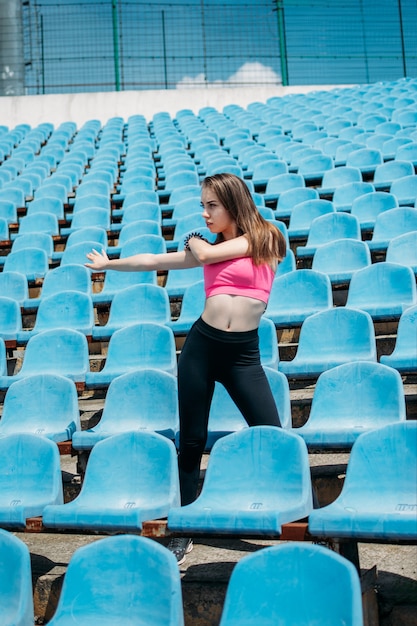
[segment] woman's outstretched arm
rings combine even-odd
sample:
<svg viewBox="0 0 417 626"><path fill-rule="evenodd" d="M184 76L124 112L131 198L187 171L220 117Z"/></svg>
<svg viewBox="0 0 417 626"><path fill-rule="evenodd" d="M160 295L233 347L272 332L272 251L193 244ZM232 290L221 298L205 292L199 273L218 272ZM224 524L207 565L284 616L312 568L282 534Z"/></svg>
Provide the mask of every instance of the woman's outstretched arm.
<svg viewBox="0 0 417 626"><path fill-rule="evenodd" d="M108 270L125 271L123 272L136 271L165 270L197 267L200 264L191 252L184 250L176 252L159 254L145 253L130 256L125 258L109 259L105 251L98 251L94 249L86 255L89 261L85 266L97 272Z"/></svg>

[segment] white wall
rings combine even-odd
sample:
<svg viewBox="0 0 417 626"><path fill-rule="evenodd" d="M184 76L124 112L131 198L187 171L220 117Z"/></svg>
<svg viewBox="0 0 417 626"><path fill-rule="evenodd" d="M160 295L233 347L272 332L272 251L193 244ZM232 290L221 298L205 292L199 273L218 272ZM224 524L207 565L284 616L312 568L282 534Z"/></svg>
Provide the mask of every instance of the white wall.
<svg viewBox="0 0 417 626"><path fill-rule="evenodd" d="M221 111L224 105L235 103L245 107L250 103L257 101L264 102L271 96L282 96L289 93L306 93L312 91L329 90L335 86L315 86L235 88L180 89L182 90L133 91L23 96L0 97L0 125L6 125L11 129L19 123L28 123L33 128L44 122L54 123L55 127L66 121L75 121L78 127L88 120L97 119L104 125L110 117L119 116L125 119L134 114L143 114L149 123L155 112L167 111L173 118L179 109L188 108L195 113L204 106L212 106Z"/></svg>

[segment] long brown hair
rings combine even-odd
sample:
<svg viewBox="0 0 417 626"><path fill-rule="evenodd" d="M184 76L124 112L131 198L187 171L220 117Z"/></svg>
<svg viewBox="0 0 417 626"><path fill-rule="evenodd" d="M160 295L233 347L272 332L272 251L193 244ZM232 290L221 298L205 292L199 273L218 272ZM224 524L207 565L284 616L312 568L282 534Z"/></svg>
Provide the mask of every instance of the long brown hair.
<svg viewBox="0 0 417 626"><path fill-rule="evenodd" d="M233 174L225 173L220 173L205 178L202 183L202 187L210 188L216 195L222 204L230 214L236 223L239 233L247 236L249 244L248 254L252 257L255 266L266 262L271 264L282 261L286 254L286 241L284 236L277 226L263 218L255 204L250 191L244 180ZM224 240L223 233L219 233L215 243L219 243Z"/></svg>

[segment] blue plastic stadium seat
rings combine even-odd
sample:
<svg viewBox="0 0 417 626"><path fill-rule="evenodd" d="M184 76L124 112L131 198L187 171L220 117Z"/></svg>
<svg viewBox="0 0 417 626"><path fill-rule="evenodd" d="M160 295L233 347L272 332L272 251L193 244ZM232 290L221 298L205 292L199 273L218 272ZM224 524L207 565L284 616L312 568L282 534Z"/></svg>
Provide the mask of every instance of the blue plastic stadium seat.
<svg viewBox="0 0 417 626"><path fill-rule="evenodd" d="M162 370L174 375L177 371L176 346L173 331L166 325L148 322L139 322L115 331L110 338L106 360L103 369L97 372L88 372L86 376L86 385L91 388L108 386L114 378L134 369L145 369L150 367Z"/></svg>
<svg viewBox="0 0 417 626"><path fill-rule="evenodd" d="M18 301L9 297L0 295L0 337L7 343L8 347L16 347L17 338L22 329L22 320L20 308Z"/></svg>
<svg viewBox="0 0 417 626"><path fill-rule="evenodd" d="M417 278L417 229L393 238L389 242L386 254L386 261L392 263L396 263L410 267L416 276Z"/></svg>
<svg viewBox="0 0 417 626"><path fill-rule="evenodd" d="M319 154L315 155L307 156L298 163L297 173L302 175L307 185L321 185L323 177L326 172L334 169L334 162L331 156L323 154Z"/></svg>
<svg viewBox="0 0 417 626"><path fill-rule="evenodd" d="M7 375L7 365L6 352L6 348L4 340L0 337L0 379L6 377Z"/></svg>
<svg viewBox="0 0 417 626"><path fill-rule="evenodd" d="M296 262L295 255L292 249L288 245L286 255L282 261L279 264L276 271L275 278L286 273L296 270Z"/></svg>
<svg viewBox="0 0 417 626"><path fill-rule="evenodd" d="M410 207L398 207L398 208L385 211L377 217L373 231L372 238L366 242L371 251L379 252L387 250L389 244L392 239L409 232L417 230L417 210Z"/></svg>
<svg viewBox="0 0 417 626"><path fill-rule="evenodd" d="M333 307L333 300L330 279L324 274L311 269L299 269L275 277L265 314L274 323L277 328L282 327L287 328L300 325L308 316L323 310Z"/></svg>
<svg viewBox="0 0 417 626"><path fill-rule="evenodd" d="M384 162L377 167L374 172L373 183L376 190L388 191L390 188L393 181L404 176L414 175L414 164L410 161L404 161L395 159L393 160Z"/></svg>
<svg viewBox="0 0 417 626"><path fill-rule="evenodd" d="M385 541L406 540L416 541L417 537L417 478L415 469L417 461L417 422L407 421L385 426L359 436L352 448L342 491L335 501L310 513L309 520L309 530L313 536Z"/></svg>
<svg viewBox="0 0 417 626"><path fill-rule="evenodd" d="M26 346L24 353L23 363L17 374L0 376L0 389L7 389L13 382L29 375L44 373L60 374L68 377L75 382L81 384L85 382L86 374L89 370L89 356L87 339L85 335L76 330L59 328L41 332L31 337Z"/></svg>
<svg viewBox="0 0 417 626"><path fill-rule="evenodd" d="M28 202L27 216L31 215L35 215L39 213L49 213L55 216L58 220L62 220L65 218L64 209L64 205L63 201L58 198L50 197L42 198Z"/></svg>
<svg viewBox="0 0 417 626"><path fill-rule="evenodd" d="M189 285L185 288L184 292L179 316L177 320L172 321L168 324L173 331L175 335L186 335L190 329L192 325L198 318L201 314L204 308L205 298L204 281L200 280Z"/></svg>
<svg viewBox="0 0 417 626"><path fill-rule="evenodd" d="M384 261L386 262L375 263L358 271L353 274L349 287L346 304L346 308L360 309L370 314L373 320L390 319L398 319L406 308L417 304L417 294L416 283L413 271L410 267Z"/></svg>
<svg viewBox="0 0 417 626"><path fill-rule="evenodd" d="M290 378L317 378L322 372L347 362L364 360L373 361L377 360L375 333L372 319L370 315L363 311L341 307L337 307L317 313L306 318L301 327L297 352L293 360L287 361L281 360L278 368Z"/></svg>
<svg viewBox="0 0 417 626"><path fill-rule="evenodd" d="M383 158L381 150L379 150L363 147L362 149L354 150L347 155L346 161L346 165L360 168L362 176L371 175L373 176L374 171L379 164L383 163Z"/></svg>
<svg viewBox="0 0 417 626"><path fill-rule="evenodd" d="M69 235L79 229L94 226L108 230L110 230L110 213L107 209L101 208L96 208L92 207L92 208L83 209L82 211L77 211L73 216L70 227L61 227L61 235Z"/></svg>
<svg viewBox="0 0 417 626"><path fill-rule="evenodd" d="M98 442L108 437L128 431L147 431L156 432L174 441L178 428L177 383L175 376L159 370L148 368L123 374L112 381L109 386L106 396L103 412L98 424L91 428L74 433L72 440L73 448L77 450L89 450ZM155 410L156 401L159 409Z"/></svg>
<svg viewBox="0 0 417 626"><path fill-rule="evenodd" d="M201 193L197 193L193 196L189 196L177 202L173 205L172 213L170 217L164 217L162 221L164 227L175 227L178 221L179 220L198 213L202 214L201 203ZM204 226L204 221L201 217Z"/></svg>
<svg viewBox="0 0 417 626"><path fill-rule="evenodd" d="M331 201L324 199L313 199L311 200L307 200L294 206L289 219L288 233L289 239L303 238L307 238L309 233L312 221L318 217L337 211Z"/></svg>
<svg viewBox="0 0 417 626"><path fill-rule="evenodd" d="M356 216L360 223L361 231L368 230L373 230L378 215L384 212L398 207L397 198L391 193L384 191L375 191L358 197L353 200L350 213Z"/></svg>
<svg viewBox="0 0 417 626"><path fill-rule="evenodd" d="M108 255L111 257L117 257L120 255L122 247L126 242L134 238L147 234L161 236L162 232L160 223L154 220L141 219L134 222L128 223L122 226L119 234L117 244L110 246L107 250Z"/></svg>
<svg viewBox="0 0 417 626"><path fill-rule="evenodd" d="M46 506L43 511L43 525L48 528L113 531L117 530L125 532L142 530L142 522L165 517L170 509L179 505L180 499L177 454L174 443L164 436L148 431L136 431L114 435L96 443L90 454L81 491L75 499L65 504Z"/></svg>
<svg viewBox="0 0 417 626"><path fill-rule="evenodd" d="M221 383L216 383L209 416L208 431L206 446L206 450L210 450L218 439L233 432L241 430L248 427L248 424L231 398ZM291 413L290 396L288 380L285 375L275 369L268 367L264 367L277 407L282 427L286 429L291 428Z"/></svg>
<svg viewBox="0 0 417 626"><path fill-rule="evenodd" d="M293 625L310 624L343 624L347 626L363 626L363 612L360 580L355 567L345 558L322 546L294 542L285 544L267 547L241 559L234 568L228 585L220 622L220 626L234 626L238 624L250 626L269 626L273 624Z"/></svg>
<svg viewBox="0 0 417 626"><path fill-rule="evenodd" d="M325 273L328 277L332 285L336 285L348 283L356 271L371 265L371 256L367 243L361 240L351 239L338 239L329 242L318 247L314 254L312 264L312 269L319 272Z"/></svg>
<svg viewBox="0 0 417 626"><path fill-rule="evenodd" d="M118 624L151 624L155 626L184 626L181 584L178 566L174 555L163 546L149 538L130 535L103 538L77 549L70 560L55 614L49 622L50 626L72 626L83 623L99 623L103 626Z"/></svg>
<svg viewBox="0 0 417 626"><path fill-rule="evenodd" d="M390 355L380 355L380 362L396 369L401 372L417 372L417 352L416 348L417 326L417 305L408 308L403 312L399 320L395 345L394 350Z"/></svg>
<svg viewBox="0 0 417 626"><path fill-rule="evenodd" d="M37 309L41 301L47 297L63 291L77 291L91 296L91 278L89 269L82 265L74 264L61 265L48 271L43 282L41 292L39 297L31 298L27 295L23 301L23 309Z"/></svg>
<svg viewBox="0 0 417 626"><path fill-rule="evenodd" d="M370 182L364 181L351 181L353 182L346 183L336 188L333 194L332 201L337 211L343 211L350 212L354 200L358 197L375 191L374 185Z"/></svg>
<svg viewBox="0 0 417 626"><path fill-rule="evenodd" d="M43 437L25 433L19 433L0 437L0 527L20 529L25 528L27 518L41 515L44 508L47 504L63 504L63 491L61 474L59 450L55 443Z"/></svg>
<svg viewBox="0 0 417 626"><path fill-rule="evenodd" d="M4 271L0 273L0 292L3 296L14 299L22 306L24 301L28 298L29 294L28 286L28 282L25 275L19 272L13 271Z"/></svg>
<svg viewBox="0 0 417 626"><path fill-rule="evenodd" d="M267 184L264 196L266 203L277 203L281 194L289 189L304 187L306 186L302 175L295 173L284 173L270 178Z"/></svg>
<svg viewBox="0 0 417 626"><path fill-rule="evenodd" d="M360 434L383 426L387 424L406 420L406 412L403 383L400 374L394 369L376 362L360 361L351 363L346 363L322 373L319 377L315 387L310 414L306 423L293 431L303 438L310 449L349 449Z"/></svg>
<svg viewBox="0 0 417 626"><path fill-rule="evenodd" d="M317 248L322 245L338 239L348 239L361 240L361 233L359 221L356 216L343 212L333 212L315 218L311 223L306 244L303 246L297 246L297 258L303 258L313 256Z"/></svg>
<svg viewBox="0 0 417 626"><path fill-rule="evenodd" d="M158 285L148 284L138 284L121 290L115 294L110 307L110 311L107 323L100 326L93 326L92 331L92 338L100 340L110 338L115 331L126 326L140 322L153 322L165 324L171 320L170 306L169 299L167 292L164 288Z"/></svg>
<svg viewBox="0 0 417 626"><path fill-rule="evenodd" d="M8 225L11 224L18 224L17 208L16 204L9 200L5 199L0 196L0 217L6 221Z"/></svg>
<svg viewBox="0 0 417 626"><path fill-rule="evenodd" d="M167 251L173 251L182 250L184 239L189 233L197 231L209 241L214 243L216 235L212 234L206 226L200 211L185 217L180 218L175 226L174 230L173 239L166 241L166 247Z"/></svg>
<svg viewBox="0 0 417 626"><path fill-rule="evenodd" d="M201 493L194 502L186 506L171 509L168 514L168 529L185 533L211 533L221 534L280 535L282 524L298 520L308 515L312 509L312 491L307 449L301 438L280 428L267 426L258 426L241 430L223 437L216 442L212 448Z"/></svg>
<svg viewBox="0 0 417 626"><path fill-rule="evenodd" d="M62 376L53 374L33 374L13 383L9 388L5 396L2 417L0 424L0 436L21 433L31 433L35 435L42 436L57 442L70 440L75 432L80 429L80 417L76 387L72 381Z"/></svg>
<svg viewBox="0 0 417 626"><path fill-rule="evenodd" d="M318 199L319 195L317 191L314 187L296 187L296 188L285 191L280 194L276 204L275 215L277 219L290 217L293 207L301 202L313 199Z"/></svg>
<svg viewBox="0 0 417 626"><path fill-rule="evenodd" d="M417 199L417 173L412 175L406 176L397 179L392 182L390 189L390 193L396 196L399 206L414 206Z"/></svg>
<svg viewBox="0 0 417 626"><path fill-rule="evenodd" d="M168 274L165 285L165 288L170 298L182 298L186 288L196 282L199 282L203 280L203 266L198 266L194 268L184 269L176 269L168 272ZM0 282L1 280L1 273L0 275Z"/></svg>
<svg viewBox="0 0 417 626"><path fill-rule="evenodd" d="M48 255L43 249L29 247L15 252L11 252L6 256L3 271L15 271L24 274L26 277L27 281L32 282L44 278L49 268Z"/></svg>
<svg viewBox="0 0 417 626"><path fill-rule="evenodd" d="M62 328L76 330L91 338L94 324L94 311L91 296L80 291L72 290L58 292L46 297L42 297L39 306L34 326L31 330L23 330L17 333L17 342L23 344L36 334L45 330L58 329Z"/></svg>
<svg viewBox="0 0 417 626"><path fill-rule="evenodd" d="M53 214L49 212L36 212L34 213L28 214L22 217L19 222L19 229L16 235L12 235L12 239L16 239L24 234L41 233L52 236L59 236L59 231L58 218Z"/></svg>
<svg viewBox="0 0 417 626"><path fill-rule="evenodd" d="M29 549L22 540L6 530L0 530L0 606L3 626L33 626L35 618L34 614L32 580L31 563Z"/></svg>

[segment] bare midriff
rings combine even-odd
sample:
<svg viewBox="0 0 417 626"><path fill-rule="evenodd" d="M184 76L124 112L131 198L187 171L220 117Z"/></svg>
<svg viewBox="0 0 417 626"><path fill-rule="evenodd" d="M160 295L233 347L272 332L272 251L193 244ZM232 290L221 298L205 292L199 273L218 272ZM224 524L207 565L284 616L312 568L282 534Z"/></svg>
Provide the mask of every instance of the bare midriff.
<svg viewBox="0 0 417 626"><path fill-rule="evenodd" d="M222 294L210 296L206 300L205 307L201 318L209 325L219 330L234 332L244 332L256 329L259 325L261 317L265 311L266 305L264 301L245 296Z"/></svg>

